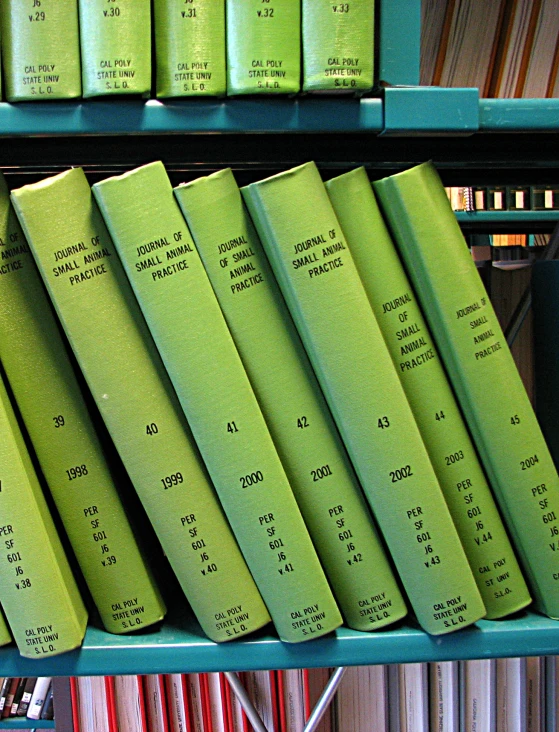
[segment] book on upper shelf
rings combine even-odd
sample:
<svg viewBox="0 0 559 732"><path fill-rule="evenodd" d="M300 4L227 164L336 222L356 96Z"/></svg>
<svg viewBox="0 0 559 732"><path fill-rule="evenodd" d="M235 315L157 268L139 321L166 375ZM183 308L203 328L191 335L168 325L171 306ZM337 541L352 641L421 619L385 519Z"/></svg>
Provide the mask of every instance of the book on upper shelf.
<svg viewBox="0 0 559 732"><path fill-rule="evenodd" d="M81 95L81 73L79 43L77 0L3 0L0 6L0 24L2 35L2 57L6 99L11 102L77 98Z"/></svg>
<svg viewBox="0 0 559 732"><path fill-rule="evenodd" d="M156 96L160 98L192 96L223 96L226 91L226 70L225 59L226 55L225 34L225 0L195 0L187 4L182 0L155 0L153 8L154 14L154 27L156 82Z"/></svg>
<svg viewBox="0 0 559 732"><path fill-rule="evenodd" d="M259 0L226 0L227 74L227 95L250 94L294 94L300 90L301 57L300 52L301 31L300 27L301 13L300 0L269 0L264 3Z"/></svg>

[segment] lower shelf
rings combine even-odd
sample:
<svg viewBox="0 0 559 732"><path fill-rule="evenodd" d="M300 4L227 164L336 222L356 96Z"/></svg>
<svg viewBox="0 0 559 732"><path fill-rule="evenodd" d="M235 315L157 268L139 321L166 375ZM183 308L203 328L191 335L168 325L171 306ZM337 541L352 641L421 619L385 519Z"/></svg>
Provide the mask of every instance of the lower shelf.
<svg viewBox="0 0 559 732"><path fill-rule="evenodd" d="M89 627L81 649L55 657L38 660L22 659L13 645L0 650L0 669L3 675L30 675L39 676L189 672L357 665L441 660L559 654L559 622L533 613L523 613L513 619L498 621L480 621L472 627L444 636L434 637L408 625L402 625L395 629L368 634L343 628L327 637L295 645L283 643L273 636L262 633L244 641L215 644L206 638L195 621L187 617L170 617L160 629L140 635L115 636L93 627Z"/></svg>

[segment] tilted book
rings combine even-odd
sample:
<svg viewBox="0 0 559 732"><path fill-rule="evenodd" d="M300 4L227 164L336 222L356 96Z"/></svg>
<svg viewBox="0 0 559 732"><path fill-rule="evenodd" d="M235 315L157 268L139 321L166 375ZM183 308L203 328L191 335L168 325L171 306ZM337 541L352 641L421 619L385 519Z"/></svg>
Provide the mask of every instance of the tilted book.
<svg viewBox="0 0 559 732"><path fill-rule="evenodd" d="M254 390L298 503L347 625L357 630L372 630L397 620L406 615L406 608L379 540L359 485L312 369L246 209L231 170L226 169L176 188L175 193ZM208 215L213 210L219 210L219 216Z"/></svg>
<svg viewBox="0 0 559 732"><path fill-rule="evenodd" d="M296 93L300 88L301 59L300 54L301 31L300 27L301 17L300 0L226 0L227 72L227 95L246 94L277 94Z"/></svg>
<svg viewBox="0 0 559 732"><path fill-rule="evenodd" d="M0 532L3 554L0 564L0 601L20 653L27 658L42 658L72 650L80 645L85 632L87 614L48 509L3 383L0 381L0 513L2 520Z"/></svg>
<svg viewBox="0 0 559 732"><path fill-rule="evenodd" d="M156 97L205 96L220 96L226 93L225 36L225 0L192 0L186 3L182 0L154 0L154 21L156 84Z"/></svg>
<svg viewBox="0 0 559 732"><path fill-rule="evenodd" d="M32 100L39 101L74 98L81 96L81 81L77 0L3 0L0 4L0 26L2 30L2 56L6 99L11 102Z"/></svg>
<svg viewBox="0 0 559 732"><path fill-rule="evenodd" d="M376 182L374 187L427 319L515 547L520 558L538 609L552 617L559 617L559 478L490 300L474 264L434 166L428 163Z"/></svg>
<svg viewBox="0 0 559 732"><path fill-rule="evenodd" d="M373 88L374 40L374 0L353 0L349 3L335 2L322 2L315 0L302 0L303 91L318 91L363 93Z"/></svg>
<svg viewBox="0 0 559 732"><path fill-rule="evenodd" d="M269 617L220 508L173 391L82 170L77 168L13 192L15 207L67 335L120 456L173 569L205 632L215 641L241 636L269 622ZM114 608L117 619L124 623L135 622L139 606L132 604Z"/></svg>
<svg viewBox="0 0 559 732"><path fill-rule="evenodd" d="M83 97L119 94L138 94L149 96L151 85L151 15L150 0L79 0L80 43L82 64Z"/></svg>
<svg viewBox="0 0 559 732"><path fill-rule="evenodd" d="M462 547L402 387L315 164L309 163L242 188L247 205L335 420L418 619L424 629L433 634L447 633L476 621L486 613Z"/></svg>
<svg viewBox="0 0 559 732"><path fill-rule="evenodd" d="M382 333L414 415L487 610L487 618L499 618L523 608L531 602L530 595L467 429L412 287L384 222L365 170L361 167L326 182L326 187Z"/></svg>
<svg viewBox="0 0 559 732"><path fill-rule="evenodd" d="M174 195L163 163L156 162L95 184L93 189L127 273L233 530L282 640L296 642L323 635L341 625L341 618L246 373Z"/></svg>
<svg viewBox="0 0 559 732"><path fill-rule="evenodd" d="M85 579L106 629L114 633L121 633L157 622L163 615L160 594L141 554L88 412L47 295L9 198L9 193L4 178L0 173L0 298L3 304L0 314L0 358L44 476ZM130 623L116 617L115 606L130 607L135 599L135 607L143 607L145 611L136 615Z"/></svg>

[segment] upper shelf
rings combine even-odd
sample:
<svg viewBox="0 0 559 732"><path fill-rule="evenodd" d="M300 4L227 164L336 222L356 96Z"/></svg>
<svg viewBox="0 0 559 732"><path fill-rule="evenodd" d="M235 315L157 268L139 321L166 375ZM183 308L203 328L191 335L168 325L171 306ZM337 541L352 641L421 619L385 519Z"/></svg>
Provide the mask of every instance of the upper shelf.
<svg viewBox="0 0 559 732"><path fill-rule="evenodd" d="M165 101L120 99L67 102L0 104L0 136L83 135L146 133L295 133L360 133L415 135L451 134L461 135L479 132L559 132L559 99L478 99L476 89L442 89L435 87L396 87L385 90L384 100L374 97L358 99L346 97L326 97L270 98L186 99Z"/></svg>
<svg viewBox="0 0 559 732"><path fill-rule="evenodd" d="M252 640L215 644L207 639L194 621L185 617L171 619L160 629L149 634L117 636L90 627L80 650L41 660L28 660L21 658L14 646L0 650L0 667L4 675L79 675L188 672L357 665L514 656L559 654L559 622L535 614L525 613L513 620L480 621L471 627L445 636L434 637L407 625L391 630L369 633L341 629L325 638L294 645L281 642L275 637L263 634L252 636Z"/></svg>

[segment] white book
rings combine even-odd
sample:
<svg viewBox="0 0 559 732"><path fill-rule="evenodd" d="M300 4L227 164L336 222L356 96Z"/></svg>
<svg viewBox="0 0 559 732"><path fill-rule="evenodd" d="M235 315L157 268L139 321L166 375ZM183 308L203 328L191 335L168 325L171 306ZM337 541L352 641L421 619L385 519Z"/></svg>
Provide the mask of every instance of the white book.
<svg viewBox="0 0 559 732"><path fill-rule="evenodd" d="M491 659L460 661L461 707L461 729L465 732L496 732L496 718L495 661Z"/></svg>
<svg viewBox="0 0 559 732"><path fill-rule="evenodd" d="M399 666L400 732L429 732L429 723L428 674L428 663L404 663Z"/></svg>
<svg viewBox="0 0 559 732"><path fill-rule="evenodd" d="M225 691L224 684L227 683L223 674L218 672L211 672L207 674L209 699L209 707L211 716L212 732L227 732L227 717L225 697Z"/></svg>
<svg viewBox="0 0 559 732"><path fill-rule="evenodd" d="M277 725L277 711L276 692L273 671L249 671L245 673L245 684L246 690L265 727L268 732L279 732Z"/></svg>
<svg viewBox="0 0 559 732"><path fill-rule="evenodd" d="M190 717L192 732L204 732L203 698L203 692L201 684L201 674L197 673L190 673L185 675L189 701Z"/></svg>
<svg viewBox="0 0 559 732"><path fill-rule="evenodd" d="M524 658L498 658L496 662L496 722L497 732L526 732L526 664Z"/></svg>
<svg viewBox="0 0 559 732"><path fill-rule="evenodd" d="M38 677L28 709L27 714L27 718L36 720L40 719L40 714L44 704L52 678L50 677Z"/></svg>
<svg viewBox="0 0 559 732"><path fill-rule="evenodd" d="M305 725L305 706L304 671L301 669L289 669L277 672L281 675L283 696L279 699L279 703L283 706L283 717L285 721L285 727L281 732L303 732Z"/></svg>
<svg viewBox="0 0 559 732"><path fill-rule="evenodd" d="M159 674L151 674L144 677L146 707L149 732L169 732L164 676Z"/></svg>
<svg viewBox="0 0 559 732"><path fill-rule="evenodd" d="M118 724L118 732L146 732L146 721L143 689L141 676L137 675L118 675L114 677L114 684L116 715Z"/></svg>
<svg viewBox="0 0 559 732"><path fill-rule="evenodd" d="M546 656L545 682L546 722L546 728L547 732L556 732L559 728L559 695L557 689L557 685L559 682L559 656Z"/></svg>
<svg viewBox="0 0 559 732"><path fill-rule="evenodd" d="M188 703L185 679L183 674L168 674L165 678L168 709L169 725L170 732L188 732L188 726L187 722L188 714Z"/></svg>
<svg viewBox="0 0 559 732"><path fill-rule="evenodd" d="M430 732L459 732L459 663L455 661L429 663L430 728Z"/></svg>

